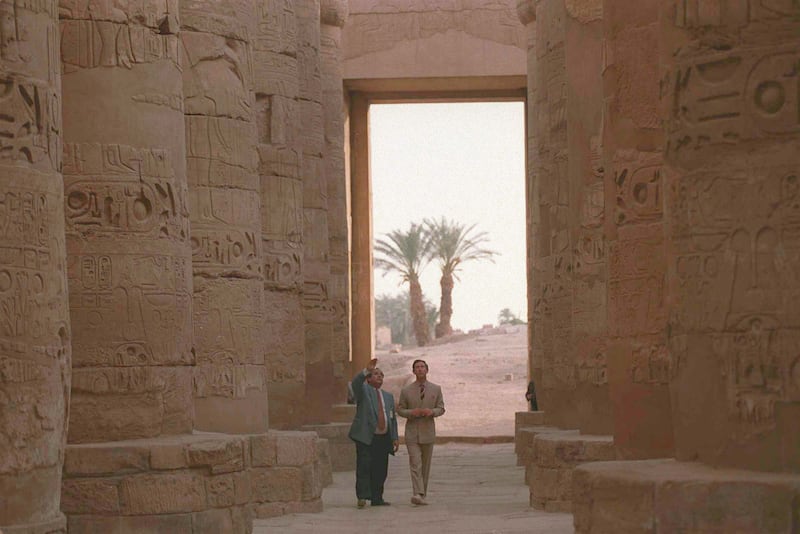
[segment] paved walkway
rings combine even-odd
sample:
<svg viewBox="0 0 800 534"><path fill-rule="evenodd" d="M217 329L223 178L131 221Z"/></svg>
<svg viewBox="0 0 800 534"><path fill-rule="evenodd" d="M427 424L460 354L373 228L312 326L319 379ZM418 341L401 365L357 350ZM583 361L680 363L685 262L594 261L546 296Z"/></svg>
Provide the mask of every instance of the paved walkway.
<svg viewBox="0 0 800 534"><path fill-rule="evenodd" d="M354 472L334 473L334 483L323 492L324 512L317 514L299 514L255 521L254 534L281 533L349 533L356 532L434 534L452 533L521 534L560 534L573 532L572 515L547 513L531 509L528 505L528 488L523 484L524 469L516 466L512 443L479 445L451 443L435 447L427 506L415 506L410 503L411 488L407 454L403 445L396 457L391 457L385 499L393 504L387 507L357 509L354 487Z"/></svg>

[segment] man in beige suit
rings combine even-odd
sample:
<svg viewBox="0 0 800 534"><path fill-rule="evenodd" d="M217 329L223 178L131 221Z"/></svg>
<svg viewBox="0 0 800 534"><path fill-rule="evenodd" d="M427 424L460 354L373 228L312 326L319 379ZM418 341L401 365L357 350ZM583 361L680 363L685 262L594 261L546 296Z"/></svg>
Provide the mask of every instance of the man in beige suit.
<svg viewBox="0 0 800 534"><path fill-rule="evenodd" d="M434 418L443 415L445 411L441 387L427 380L428 366L424 360L415 360L412 365L412 370L416 378L414 382L402 389L397 409L397 414L407 419L405 430L405 441L408 452L413 492L411 503L418 505L427 504L426 497L433 448L435 440L435 425Z"/></svg>

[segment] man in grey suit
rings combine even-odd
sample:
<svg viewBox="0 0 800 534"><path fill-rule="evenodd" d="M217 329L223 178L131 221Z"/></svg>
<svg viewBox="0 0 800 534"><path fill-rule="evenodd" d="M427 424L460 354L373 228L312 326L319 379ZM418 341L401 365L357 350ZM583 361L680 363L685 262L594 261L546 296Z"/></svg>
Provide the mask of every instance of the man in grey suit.
<svg viewBox="0 0 800 534"><path fill-rule="evenodd" d="M378 359L373 359L367 367L356 375L352 381L352 388L356 403L356 413L349 432L349 438L355 441L357 455L356 480L357 508L364 508L367 499L371 501L371 506L383 506L391 504L383 499L384 485L388 470L388 455L396 452L399 445L396 414L393 395L381 391L384 375L382 371L376 367Z"/></svg>
<svg viewBox="0 0 800 534"><path fill-rule="evenodd" d="M443 398L440 385L427 381L428 365L424 360L415 360L412 365L412 370L416 378L415 381L402 389L398 406L398 415L408 419L405 428L405 441L409 456L413 493L411 500L412 504L421 505L427 504L426 498L433 448L435 441L435 427L434 418L443 415L445 411Z"/></svg>

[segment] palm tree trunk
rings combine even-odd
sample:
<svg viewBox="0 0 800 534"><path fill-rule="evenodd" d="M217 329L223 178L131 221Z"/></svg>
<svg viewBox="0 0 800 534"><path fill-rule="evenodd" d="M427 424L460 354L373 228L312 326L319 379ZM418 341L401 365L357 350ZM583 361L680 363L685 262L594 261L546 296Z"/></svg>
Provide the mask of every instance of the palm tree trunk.
<svg viewBox="0 0 800 534"><path fill-rule="evenodd" d="M450 323L453 311L452 304L452 293L454 286L453 276L450 274L443 274L440 280L441 291L440 310L440 321L435 328L435 334L436 338L443 337L452 334L452 327Z"/></svg>
<svg viewBox="0 0 800 534"><path fill-rule="evenodd" d="M410 296L409 303L414 331L418 346L425 346L430 340L426 315L423 299L422 290L418 280L414 279L409 281L410 287Z"/></svg>

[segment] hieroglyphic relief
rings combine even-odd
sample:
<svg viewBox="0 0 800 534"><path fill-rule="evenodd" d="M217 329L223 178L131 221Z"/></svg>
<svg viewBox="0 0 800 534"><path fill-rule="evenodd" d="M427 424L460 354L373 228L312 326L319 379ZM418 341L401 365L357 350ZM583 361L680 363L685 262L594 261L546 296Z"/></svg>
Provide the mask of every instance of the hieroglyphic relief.
<svg viewBox="0 0 800 534"><path fill-rule="evenodd" d="M136 0L130 3L118 0L59 0L59 13L61 20L61 56L64 73L101 67L120 67L131 68L136 64L152 63L166 59L178 65L178 43L175 34L177 30L176 17L178 13L178 0Z"/></svg>
<svg viewBox="0 0 800 534"><path fill-rule="evenodd" d="M679 159L688 158L691 153L708 146L732 143L800 132L800 69L796 68L800 60L800 52L788 46L780 49L773 48L719 53L686 62L668 74L662 85L671 102L667 126L669 134L668 153Z"/></svg>
<svg viewBox="0 0 800 534"><path fill-rule="evenodd" d="M800 7L795 0L744 0L736 2L705 2L701 0L675 0L675 23L677 27L692 28L706 26L723 26L740 27L754 21L772 19L778 19L800 13Z"/></svg>

